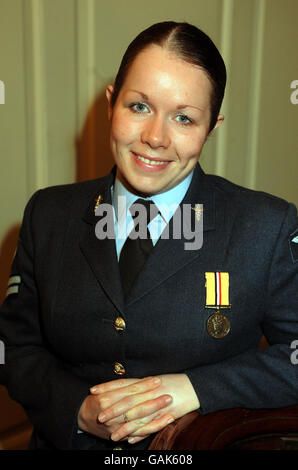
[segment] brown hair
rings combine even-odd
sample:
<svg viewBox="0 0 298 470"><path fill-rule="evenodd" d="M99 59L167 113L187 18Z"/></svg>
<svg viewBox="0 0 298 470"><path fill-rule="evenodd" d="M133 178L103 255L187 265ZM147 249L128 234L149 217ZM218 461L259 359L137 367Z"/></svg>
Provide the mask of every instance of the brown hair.
<svg viewBox="0 0 298 470"><path fill-rule="evenodd" d="M171 51L184 60L200 67L205 71L212 85L211 104L211 119L209 128L209 132L213 129L216 123L224 95L226 80L226 68L223 60L218 50L210 38L202 31L196 27L185 22L181 23L170 21L156 23L140 33L129 45L122 59L114 84L114 92L111 99L111 106L113 107L132 63L136 56L149 45L154 44L167 47Z"/></svg>

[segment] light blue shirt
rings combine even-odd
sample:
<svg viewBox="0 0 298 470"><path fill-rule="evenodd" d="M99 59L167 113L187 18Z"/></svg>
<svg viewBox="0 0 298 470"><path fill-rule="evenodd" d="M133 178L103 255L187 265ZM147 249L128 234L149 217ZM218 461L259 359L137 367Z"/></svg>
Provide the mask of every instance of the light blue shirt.
<svg viewBox="0 0 298 470"><path fill-rule="evenodd" d="M148 225L149 230L153 245L155 245L162 233L164 229L174 214L185 195L189 187L193 173L192 171L185 179L176 186L162 193L151 196L147 198L142 197L142 199L152 200L156 205L159 211L158 216L153 219ZM114 222L116 247L118 259L119 259L121 251L126 239L134 226L133 219L129 209L134 202L141 197L127 190L120 181L116 178L114 185L111 189L112 201L114 212Z"/></svg>

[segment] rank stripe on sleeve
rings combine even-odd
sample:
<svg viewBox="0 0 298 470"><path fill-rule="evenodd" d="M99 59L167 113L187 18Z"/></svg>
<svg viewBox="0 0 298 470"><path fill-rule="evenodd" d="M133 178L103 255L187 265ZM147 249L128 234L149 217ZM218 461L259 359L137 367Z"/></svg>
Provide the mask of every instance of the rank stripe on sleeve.
<svg viewBox="0 0 298 470"><path fill-rule="evenodd" d="M21 282L21 277L18 275L13 275L12 277L11 275L8 282L8 286L10 286L14 284L20 284Z"/></svg>
<svg viewBox="0 0 298 470"><path fill-rule="evenodd" d="M17 275L13 275L9 277L8 283L8 287L6 293L6 297L12 294L18 294L20 285L21 285L21 276Z"/></svg>
<svg viewBox="0 0 298 470"><path fill-rule="evenodd" d="M17 285L11 285L13 286L9 286L6 293L6 297L12 294L17 294L19 291L19 286Z"/></svg>

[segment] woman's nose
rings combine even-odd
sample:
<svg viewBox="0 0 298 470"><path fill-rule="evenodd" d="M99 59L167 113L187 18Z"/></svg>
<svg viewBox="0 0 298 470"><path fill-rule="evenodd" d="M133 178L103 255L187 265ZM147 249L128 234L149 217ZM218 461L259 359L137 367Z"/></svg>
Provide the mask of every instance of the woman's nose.
<svg viewBox="0 0 298 470"><path fill-rule="evenodd" d="M145 121L143 130L141 136L142 143L147 143L150 147L155 148L162 147L167 148L170 143L170 138L166 123L158 116L155 116Z"/></svg>

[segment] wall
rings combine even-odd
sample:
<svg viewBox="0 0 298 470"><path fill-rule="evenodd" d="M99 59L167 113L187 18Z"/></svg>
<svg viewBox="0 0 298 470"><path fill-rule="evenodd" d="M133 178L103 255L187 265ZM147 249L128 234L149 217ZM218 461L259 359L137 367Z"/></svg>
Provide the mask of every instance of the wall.
<svg viewBox="0 0 298 470"><path fill-rule="evenodd" d="M228 85L223 107L225 122L208 141L201 162L206 171L224 176L239 184L273 193L298 204L297 169L298 132L298 106L291 102L291 82L298 79L297 54L297 33L298 2L294 0L186 0L116 0L0 0L0 79L5 85L5 104L0 104L0 184L1 206L0 233L0 301L4 298L9 270L26 201L35 190L45 186L72 182L103 175L112 167L112 160L108 146L109 127L106 117L105 85L112 81L126 46L140 30L154 22L166 20L189 21L200 27L211 36L223 54L228 70ZM6 391L2 388L0 396L0 440L8 428L19 426L20 441L25 442L23 424L26 418L22 410L7 399ZM21 445L10 440L8 446Z"/></svg>

